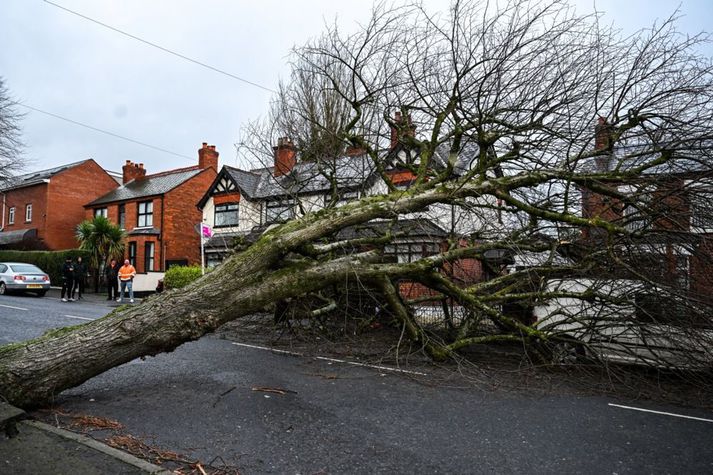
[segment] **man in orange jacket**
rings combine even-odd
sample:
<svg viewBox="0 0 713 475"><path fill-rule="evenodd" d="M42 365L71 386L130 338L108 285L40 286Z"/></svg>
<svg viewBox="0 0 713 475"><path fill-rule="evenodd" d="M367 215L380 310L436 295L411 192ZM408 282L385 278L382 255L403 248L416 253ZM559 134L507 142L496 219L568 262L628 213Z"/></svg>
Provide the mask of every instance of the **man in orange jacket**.
<svg viewBox="0 0 713 475"><path fill-rule="evenodd" d="M128 288L130 303L134 303L133 292L133 279L136 274L136 269L133 267L128 259L126 259L123 266L119 270L118 275L120 283L120 298L117 298L117 301L123 302L125 290Z"/></svg>

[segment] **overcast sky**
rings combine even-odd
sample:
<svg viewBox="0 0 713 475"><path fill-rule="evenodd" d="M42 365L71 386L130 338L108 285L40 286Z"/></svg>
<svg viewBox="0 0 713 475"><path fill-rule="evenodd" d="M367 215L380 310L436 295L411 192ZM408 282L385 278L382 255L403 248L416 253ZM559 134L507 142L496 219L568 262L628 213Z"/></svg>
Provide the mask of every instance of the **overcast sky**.
<svg viewBox="0 0 713 475"><path fill-rule="evenodd" d="M79 122L186 156L177 157L97 132L30 110L22 123L29 172L91 157L108 170L119 171L126 159L144 163L150 173L197 164L197 150L203 141L216 145L221 154L221 164L236 165L236 151L241 125L266 113L272 93L183 60L126 37L39 0L0 0L0 73L14 98L28 105ZM349 29L368 18L370 2L353 0L233 1L203 0L53 0L54 3L270 89L275 89L280 78L288 76L287 58L291 48L321 33L325 22L338 17L342 29ZM628 32L650 25L654 20L668 17L679 5L683 18L678 28L691 35L713 27L713 0L597 0L597 9L606 12L606 19ZM594 1L572 0L581 12L593 11ZM448 0L428 0L429 9L447 9ZM713 56L711 47L704 53Z"/></svg>

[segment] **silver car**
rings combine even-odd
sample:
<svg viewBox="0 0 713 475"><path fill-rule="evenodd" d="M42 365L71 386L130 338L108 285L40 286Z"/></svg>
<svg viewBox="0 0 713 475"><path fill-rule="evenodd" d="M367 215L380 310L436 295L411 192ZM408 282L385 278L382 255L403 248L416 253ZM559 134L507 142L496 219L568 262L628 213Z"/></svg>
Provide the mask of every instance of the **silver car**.
<svg viewBox="0 0 713 475"><path fill-rule="evenodd" d="M50 288L50 279L48 275L39 268L34 265L25 263L12 263L0 262L0 296L11 291L25 291L37 293L42 298Z"/></svg>

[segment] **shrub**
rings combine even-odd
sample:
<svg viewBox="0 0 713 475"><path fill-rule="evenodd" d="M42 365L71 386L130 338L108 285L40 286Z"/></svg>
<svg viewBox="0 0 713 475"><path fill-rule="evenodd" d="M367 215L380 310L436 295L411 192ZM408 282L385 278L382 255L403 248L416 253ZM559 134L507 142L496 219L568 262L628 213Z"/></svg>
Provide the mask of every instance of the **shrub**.
<svg viewBox="0 0 713 475"><path fill-rule="evenodd" d="M52 285L61 285L61 268L66 258L69 257L76 259L80 255L85 263L89 263L90 253L87 251L76 249L59 251L30 251L0 250L0 262L19 262L32 264L38 267L48 274Z"/></svg>
<svg viewBox="0 0 713 475"><path fill-rule="evenodd" d="M201 277L201 266L173 266L167 270L163 279L165 289L174 289L181 288L187 285Z"/></svg>

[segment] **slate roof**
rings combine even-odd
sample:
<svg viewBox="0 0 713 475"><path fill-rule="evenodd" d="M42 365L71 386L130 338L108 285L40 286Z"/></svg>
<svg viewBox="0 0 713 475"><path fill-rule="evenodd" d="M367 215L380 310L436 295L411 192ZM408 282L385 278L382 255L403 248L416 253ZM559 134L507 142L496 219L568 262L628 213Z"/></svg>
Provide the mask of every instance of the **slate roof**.
<svg viewBox="0 0 713 475"><path fill-rule="evenodd" d="M274 168L270 167L246 171L227 166L224 167L236 183L242 194L250 199L257 200L294 194L303 194L322 193L331 190L333 180L336 184L338 189L343 190L357 189L365 185L374 174L375 168L372 160L366 154L361 156L341 157L333 161L311 162L301 162L296 164L290 173L277 177L273 176Z"/></svg>
<svg viewBox="0 0 713 475"><path fill-rule="evenodd" d="M43 170L25 174L12 177L6 180L0 180L0 191L7 191L13 189L25 187L39 184L57 174L64 171L89 161L90 159L79 161Z"/></svg>
<svg viewBox="0 0 713 475"><path fill-rule="evenodd" d="M98 198L85 206L92 206L119 201L123 201L164 194L202 172L204 170L196 167L190 167L192 168L182 169L150 175L148 175L140 179L133 180L115 189L103 196Z"/></svg>

